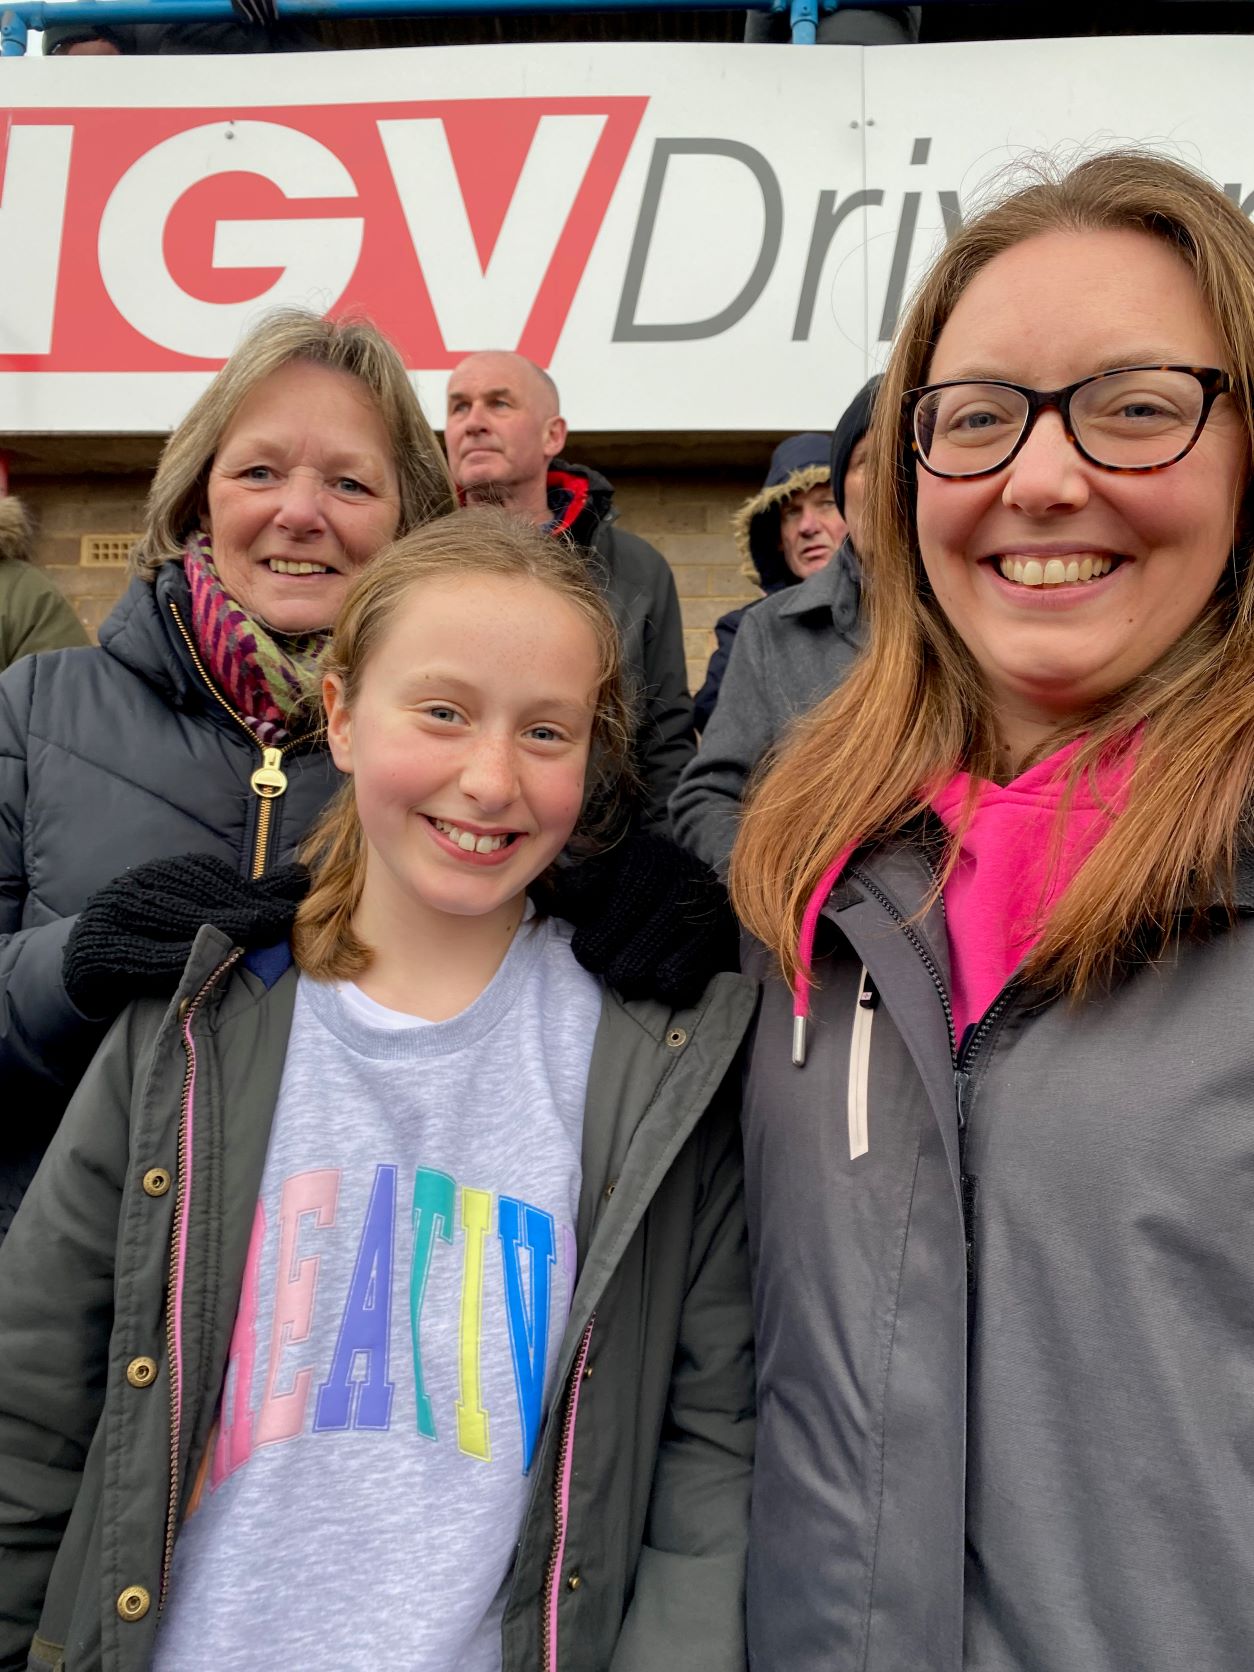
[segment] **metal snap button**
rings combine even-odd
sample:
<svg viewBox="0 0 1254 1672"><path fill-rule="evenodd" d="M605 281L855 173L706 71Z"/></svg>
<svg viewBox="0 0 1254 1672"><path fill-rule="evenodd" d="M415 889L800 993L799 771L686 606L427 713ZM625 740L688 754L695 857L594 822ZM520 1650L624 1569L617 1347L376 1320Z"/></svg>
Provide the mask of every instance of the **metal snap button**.
<svg viewBox="0 0 1254 1672"><path fill-rule="evenodd" d="M131 1386L138 1388L145 1388L151 1385L157 1374L157 1364L153 1358L146 1356L137 1356L127 1366L126 1377Z"/></svg>
<svg viewBox="0 0 1254 1672"><path fill-rule="evenodd" d="M579 1574L576 1572L570 1575L567 1580L567 1589L573 1592L579 1589L582 1582Z"/></svg>
<svg viewBox="0 0 1254 1672"><path fill-rule="evenodd" d="M165 1168L155 1167L145 1172L142 1181L142 1187L145 1193L152 1197L159 1197L168 1192L171 1184L171 1175Z"/></svg>
<svg viewBox="0 0 1254 1672"><path fill-rule="evenodd" d="M147 1589L141 1586L128 1586L119 1594L116 1604L117 1613L123 1620L136 1621L143 1618L151 1607L151 1597Z"/></svg>

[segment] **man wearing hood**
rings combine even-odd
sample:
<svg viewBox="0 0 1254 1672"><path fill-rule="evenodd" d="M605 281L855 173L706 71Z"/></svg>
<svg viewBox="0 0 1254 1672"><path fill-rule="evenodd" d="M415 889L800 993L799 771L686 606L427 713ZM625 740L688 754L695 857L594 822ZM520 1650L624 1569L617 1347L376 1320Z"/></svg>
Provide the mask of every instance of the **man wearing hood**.
<svg viewBox="0 0 1254 1672"><path fill-rule="evenodd" d="M742 560L741 573L758 584L766 596L798 584L827 565L847 535L847 525L833 497L830 474L831 435L811 432L786 438L774 451L762 490L745 501L732 519L732 531ZM704 684L694 700L697 731L704 733L714 709L735 635L747 610L761 600L755 600L722 616L715 624L716 647L711 656Z"/></svg>
<svg viewBox="0 0 1254 1672"><path fill-rule="evenodd" d="M861 586L856 547L861 525L866 440L878 377L865 384L843 415L826 446L826 469L833 505L849 530L833 556L804 578L786 579L736 615L734 638L698 755L686 766L670 805L675 838L725 876L747 784L760 759L777 741L789 723L828 694L846 673L861 645ZM790 474L771 487L785 443L775 453L765 487L741 509L734 524L740 539L740 526L763 585L780 571L757 560L774 539L782 555L787 546L778 521L778 508L788 506L799 491L812 492L821 479L814 475L813 436L800 436L795 457L797 487L789 489Z"/></svg>
<svg viewBox="0 0 1254 1672"><path fill-rule="evenodd" d="M494 503L512 511L554 535L566 537L586 551L618 619L623 638L625 665L641 696L637 757L646 829L669 832L668 800L695 748L692 701L688 692L681 615L673 577L663 557L649 543L616 525L611 484L597 472L565 462L560 456L568 432L554 382L540 367L517 353L486 351L465 357L450 375L444 443L453 477L464 503Z"/></svg>

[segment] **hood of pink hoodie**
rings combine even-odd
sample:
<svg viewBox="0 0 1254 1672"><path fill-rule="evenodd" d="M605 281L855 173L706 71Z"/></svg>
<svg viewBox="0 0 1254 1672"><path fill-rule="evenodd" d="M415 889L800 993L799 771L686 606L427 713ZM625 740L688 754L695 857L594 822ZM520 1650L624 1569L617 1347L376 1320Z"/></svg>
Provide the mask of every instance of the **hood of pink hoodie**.
<svg viewBox="0 0 1254 1672"><path fill-rule="evenodd" d="M1123 804L1133 763L1131 751L1101 771L1096 793L1088 773L1074 785L1060 830L1057 823L1072 760L1081 745L1080 739L1063 747L1004 786L981 780L969 822L961 829L959 855L942 889L951 967L951 997L956 1037L960 1042L967 1027L978 1022L1039 940L1045 920ZM932 799L932 807L951 833L959 829L971 784L968 773L957 773Z"/></svg>
<svg viewBox="0 0 1254 1672"><path fill-rule="evenodd" d="M961 834L959 856L942 890L951 966L951 1003L957 1040L982 1016L1039 939L1045 918L1121 807L1135 759L1131 749L1102 771L1097 795L1086 775L1074 786L1060 836L1055 824L1066 789L1069 765L1082 740L1064 746L1004 786L981 779L971 815ZM803 1064L812 985L810 975L814 943L822 910L855 849L852 844L838 855L814 890L804 914L798 947L800 972L794 993L793 1062ZM933 809L951 833L960 827L971 784L970 775L959 771L930 799Z"/></svg>

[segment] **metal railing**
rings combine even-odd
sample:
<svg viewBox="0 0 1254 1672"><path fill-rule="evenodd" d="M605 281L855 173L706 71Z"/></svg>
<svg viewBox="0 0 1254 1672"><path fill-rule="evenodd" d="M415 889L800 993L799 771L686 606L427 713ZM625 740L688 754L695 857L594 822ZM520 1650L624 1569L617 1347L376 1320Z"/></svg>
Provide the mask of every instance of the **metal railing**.
<svg viewBox="0 0 1254 1672"><path fill-rule="evenodd" d="M671 9L704 11L751 10L788 15L793 45L814 45L819 16L853 3L863 7L897 3L901 0L605 0L603 0L280 0L279 14L282 19L450 15L462 13L564 13ZM222 21L237 20L229 0L93 0L90 13L93 25ZM49 0L20 0L0 13L0 56L24 56L28 31L70 22L73 8Z"/></svg>

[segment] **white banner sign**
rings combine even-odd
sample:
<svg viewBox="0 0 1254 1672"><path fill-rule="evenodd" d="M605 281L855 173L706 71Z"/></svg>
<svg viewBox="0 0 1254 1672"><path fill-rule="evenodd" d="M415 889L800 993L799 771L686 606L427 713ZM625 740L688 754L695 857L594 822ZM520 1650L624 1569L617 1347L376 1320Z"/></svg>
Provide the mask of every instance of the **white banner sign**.
<svg viewBox="0 0 1254 1672"><path fill-rule="evenodd" d="M976 194L1029 149L1065 156L1136 141L1201 167L1248 209L1254 209L1254 146L1241 112L1254 77L1254 38L1172 38L1011 42L875 49L613 44L429 49L271 57L25 59L0 62L0 430L116 433L164 430L177 421L252 320L276 304L368 313L400 346L437 423L449 368L474 348L517 348L551 369L569 421L580 430L677 431L825 428L883 354L910 285Z"/></svg>

